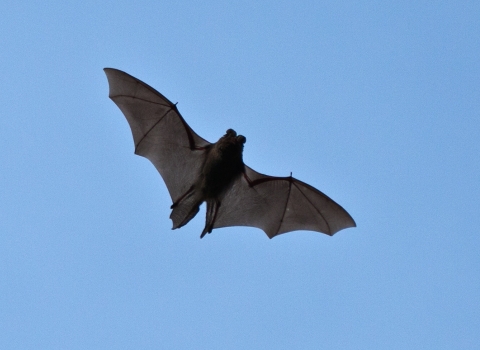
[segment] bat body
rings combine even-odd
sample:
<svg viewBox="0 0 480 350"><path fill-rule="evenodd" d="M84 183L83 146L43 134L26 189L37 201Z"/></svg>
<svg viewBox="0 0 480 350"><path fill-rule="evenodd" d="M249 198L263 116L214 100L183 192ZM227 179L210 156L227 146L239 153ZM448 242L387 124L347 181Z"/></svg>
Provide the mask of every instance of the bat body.
<svg viewBox="0 0 480 350"><path fill-rule="evenodd" d="M270 238L283 233L298 230L310 230L332 235L342 229L356 226L354 220L343 208L317 189L292 177L274 177L261 174L246 166L243 161L243 148L247 138L230 129L215 143L210 143L199 136L189 127L174 104L150 86L120 70L105 68L110 90L109 96L123 112L131 128L135 145L135 154L143 156L151 161L164 179L173 202L171 216L174 229L184 226L198 213L199 207L203 202L207 203L206 223L200 237L216 228L232 226L249 226L261 228Z"/></svg>
<svg viewBox="0 0 480 350"><path fill-rule="evenodd" d="M243 145L246 141L245 137L241 135L237 136L235 130L229 129L223 137L215 144L206 146L204 150L205 154L204 162L198 179L185 194L180 197L171 207L173 209L170 217L173 222L173 229L181 227L187 223L198 213L200 205L205 201L207 202L207 215L205 227L201 235L201 239L207 233L212 231L215 222L217 211L221 204L221 200L233 182L243 174L244 166L242 154L243 152Z"/></svg>

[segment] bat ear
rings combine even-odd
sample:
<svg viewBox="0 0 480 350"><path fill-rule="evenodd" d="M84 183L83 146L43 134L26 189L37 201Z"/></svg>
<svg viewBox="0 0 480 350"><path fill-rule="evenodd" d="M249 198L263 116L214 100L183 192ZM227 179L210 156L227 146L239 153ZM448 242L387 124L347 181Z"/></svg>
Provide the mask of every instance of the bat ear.
<svg viewBox="0 0 480 350"><path fill-rule="evenodd" d="M232 129L228 129L226 132L226 136L232 137L236 137L237 135L237 133Z"/></svg>
<svg viewBox="0 0 480 350"><path fill-rule="evenodd" d="M246 143L246 137L242 135L240 135L236 137L237 141L243 144Z"/></svg>

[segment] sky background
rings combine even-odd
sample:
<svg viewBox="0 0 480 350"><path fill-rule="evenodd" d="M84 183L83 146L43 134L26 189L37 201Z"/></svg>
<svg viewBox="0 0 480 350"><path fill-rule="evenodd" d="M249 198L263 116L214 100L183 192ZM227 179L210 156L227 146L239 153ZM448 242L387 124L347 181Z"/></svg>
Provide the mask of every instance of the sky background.
<svg viewBox="0 0 480 350"><path fill-rule="evenodd" d="M205 1L1 1L0 6L0 148L0 349L471 349L480 347L480 3L476 1ZM187 122L201 137L215 142L229 127L246 136L244 162L259 172L281 176L292 175L314 186L342 205L357 222L358 228L344 230L331 237L315 232L299 231L269 239L260 229L241 227L218 229L200 241L199 236L204 224L204 208L187 226L172 232L169 217L171 201L163 181L149 160L133 155L134 146L127 121L109 97L104 67L119 68L148 83L176 103Z"/></svg>

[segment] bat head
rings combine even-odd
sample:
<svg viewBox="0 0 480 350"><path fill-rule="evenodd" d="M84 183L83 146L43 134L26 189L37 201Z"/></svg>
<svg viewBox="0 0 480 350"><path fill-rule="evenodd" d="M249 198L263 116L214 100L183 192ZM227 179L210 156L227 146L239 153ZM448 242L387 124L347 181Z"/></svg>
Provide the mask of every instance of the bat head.
<svg viewBox="0 0 480 350"><path fill-rule="evenodd" d="M246 139L243 135L239 135L232 129L228 129L225 135L220 138L217 142L214 147L218 153L221 158L228 159L242 159L242 155L244 146Z"/></svg>
<svg viewBox="0 0 480 350"><path fill-rule="evenodd" d="M242 135L238 135L237 137L237 133L232 129L228 129L222 139L229 139L230 142L235 143L242 145L245 143L246 143L246 137Z"/></svg>

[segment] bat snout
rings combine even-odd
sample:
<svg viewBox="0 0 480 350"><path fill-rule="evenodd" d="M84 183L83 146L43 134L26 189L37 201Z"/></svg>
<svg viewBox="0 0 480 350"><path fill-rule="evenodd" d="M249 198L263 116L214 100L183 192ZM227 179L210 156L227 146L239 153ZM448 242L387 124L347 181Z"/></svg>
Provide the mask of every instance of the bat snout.
<svg viewBox="0 0 480 350"><path fill-rule="evenodd" d="M242 135L240 135L236 137L237 142L242 143L240 144L245 144L246 142L246 137Z"/></svg>

